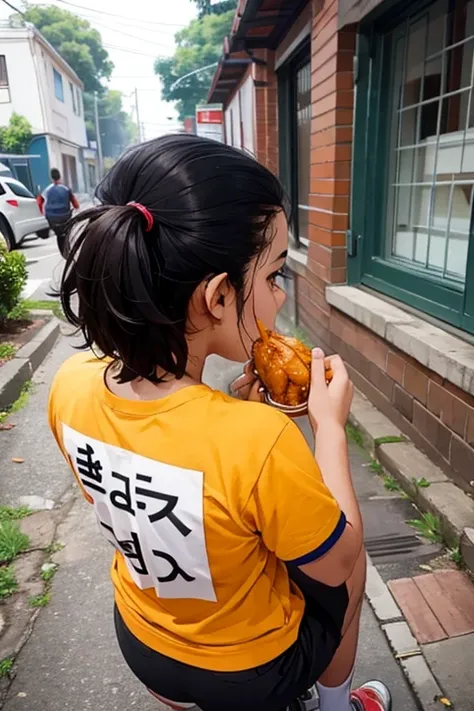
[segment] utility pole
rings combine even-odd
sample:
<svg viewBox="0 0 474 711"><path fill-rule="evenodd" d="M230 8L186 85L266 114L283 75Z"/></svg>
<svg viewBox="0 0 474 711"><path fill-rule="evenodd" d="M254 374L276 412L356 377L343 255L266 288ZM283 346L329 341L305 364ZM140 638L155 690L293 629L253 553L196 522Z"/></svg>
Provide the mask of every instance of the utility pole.
<svg viewBox="0 0 474 711"><path fill-rule="evenodd" d="M136 115L137 131L138 142L139 144L142 140L142 128L140 120L139 108L138 95L138 89L136 86L135 91L135 109Z"/></svg>
<svg viewBox="0 0 474 711"><path fill-rule="evenodd" d="M98 173L99 181L103 176L103 163L102 142L100 129L99 112L98 108L99 104L97 91L94 94L94 107L95 119L96 141L97 145L98 165Z"/></svg>

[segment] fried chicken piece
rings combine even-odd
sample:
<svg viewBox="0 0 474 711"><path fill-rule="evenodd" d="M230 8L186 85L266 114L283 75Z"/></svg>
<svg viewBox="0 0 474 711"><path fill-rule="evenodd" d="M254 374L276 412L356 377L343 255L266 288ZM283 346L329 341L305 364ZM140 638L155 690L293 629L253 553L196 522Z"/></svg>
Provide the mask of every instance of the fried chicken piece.
<svg viewBox="0 0 474 711"><path fill-rule="evenodd" d="M267 331L260 322L257 322L261 336L255 343L253 347L253 359L257 373L273 401L283 405L297 406L306 402L308 398L310 380L311 358L311 350L297 339L283 336L273 331ZM332 374L327 370L327 378L329 381Z"/></svg>

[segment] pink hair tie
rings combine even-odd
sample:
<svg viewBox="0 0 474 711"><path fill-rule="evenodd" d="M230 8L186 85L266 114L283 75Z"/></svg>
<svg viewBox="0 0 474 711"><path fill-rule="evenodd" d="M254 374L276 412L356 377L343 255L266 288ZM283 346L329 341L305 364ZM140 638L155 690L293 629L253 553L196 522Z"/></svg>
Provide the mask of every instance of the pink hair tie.
<svg viewBox="0 0 474 711"><path fill-rule="evenodd" d="M133 201L127 203L127 205L135 208L140 211L145 218L146 222L146 232L150 232L153 227L154 223L154 218L151 212L145 206L140 203Z"/></svg>

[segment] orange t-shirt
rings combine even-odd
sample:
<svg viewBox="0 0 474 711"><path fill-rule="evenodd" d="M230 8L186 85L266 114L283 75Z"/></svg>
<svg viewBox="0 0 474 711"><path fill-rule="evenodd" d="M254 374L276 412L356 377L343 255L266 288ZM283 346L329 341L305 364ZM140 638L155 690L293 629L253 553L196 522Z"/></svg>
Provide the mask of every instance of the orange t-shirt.
<svg viewBox="0 0 474 711"><path fill-rule="evenodd" d="M56 376L50 393L49 414L51 428L87 499L94 505L100 529L116 549L112 569L116 603L126 625L139 640L156 651L187 664L216 671L246 670L274 659L295 643L304 609L303 596L289 578L284 561L301 564L322 556L340 537L346 522L335 500L323 482L317 464L297 426L279 412L266 405L239 401L203 385L187 387L156 401L134 401L118 398L107 389L104 379L107 363L85 353L68 359Z"/></svg>

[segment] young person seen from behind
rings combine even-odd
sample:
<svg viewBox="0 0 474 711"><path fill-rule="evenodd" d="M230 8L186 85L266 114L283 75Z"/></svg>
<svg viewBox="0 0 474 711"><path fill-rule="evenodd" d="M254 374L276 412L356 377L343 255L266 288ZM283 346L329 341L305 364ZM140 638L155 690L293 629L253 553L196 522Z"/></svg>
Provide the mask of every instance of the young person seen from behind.
<svg viewBox="0 0 474 711"><path fill-rule="evenodd" d="M99 205L72 220L83 227L69 255L61 285L62 306L69 320L80 328L91 351L74 356L62 366L52 386L49 409L51 428L85 495L95 509L101 531L116 549L111 575L115 590L115 625L121 651L134 673L151 692L178 709L196 704L204 711L280 711L302 697L309 706L316 681L322 711L389 711L391 695L381 682L373 682L351 691L365 581L365 559L361 518L351 479L344 428L352 399L352 386L340 357L331 357L333 380L327 387L323 352L314 350L309 412L316 442L314 455L296 425L283 414L260 401L260 384L248 369L236 385L240 399L211 389L201 382L204 362L211 353L245 363L258 336L256 318L272 329L286 296L278 285L288 249L287 204L278 179L247 155L223 144L192 136L180 135L160 138L133 148L118 161L98 187Z"/></svg>
<svg viewBox="0 0 474 711"><path fill-rule="evenodd" d="M67 255L67 246L66 242L67 224L71 218L72 214L72 209L79 209L79 204L77 199L70 188L61 182L61 174L56 168L52 168L50 175L53 182L48 186L39 198L39 205L51 228L56 235L58 248L64 259Z"/></svg>

